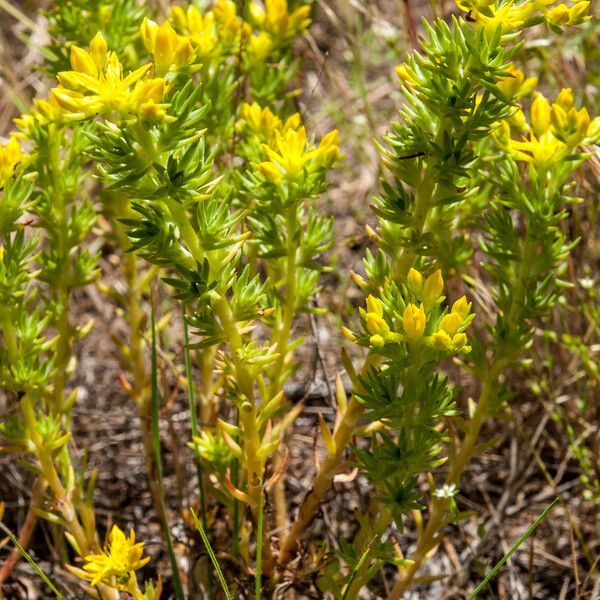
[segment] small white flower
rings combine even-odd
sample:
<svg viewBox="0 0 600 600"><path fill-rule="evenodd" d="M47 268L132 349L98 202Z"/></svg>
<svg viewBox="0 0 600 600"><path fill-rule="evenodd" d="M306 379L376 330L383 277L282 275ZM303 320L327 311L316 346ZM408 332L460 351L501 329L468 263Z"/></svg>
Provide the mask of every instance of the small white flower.
<svg viewBox="0 0 600 600"><path fill-rule="evenodd" d="M449 485L445 483L441 488L437 489L434 493L436 497L441 498L451 499L457 494L458 490L457 486L454 484Z"/></svg>

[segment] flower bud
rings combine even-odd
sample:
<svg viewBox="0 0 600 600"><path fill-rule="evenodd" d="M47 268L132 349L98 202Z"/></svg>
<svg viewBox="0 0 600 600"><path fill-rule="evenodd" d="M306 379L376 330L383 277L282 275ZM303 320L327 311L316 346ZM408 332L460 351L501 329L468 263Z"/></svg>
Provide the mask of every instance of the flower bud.
<svg viewBox="0 0 600 600"><path fill-rule="evenodd" d="M539 137L548 131L550 124L550 106L547 100L542 94L538 93L531 107L531 124L534 130L535 135Z"/></svg>
<svg viewBox="0 0 600 600"><path fill-rule="evenodd" d="M443 330L450 336L454 336L457 332L459 328L463 323L463 320L460 315L454 312L451 312L442 318L439 324L439 330Z"/></svg>
<svg viewBox="0 0 600 600"><path fill-rule="evenodd" d="M554 103L560 105L563 109L568 110L574 106L574 100L573 93L571 88L563 88L559 93Z"/></svg>
<svg viewBox="0 0 600 600"><path fill-rule="evenodd" d="M586 134L587 136L586 143L597 143L600 138L600 117L595 117L588 126Z"/></svg>
<svg viewBox="0 0 600 600"><path fill-rule="evenodd" d="M563 25L568 23L570 15L569 10L566 5L560 4L553 8L548 12L546 17L548 22L552 25Z"/></svg>
<svg viewBox="0 0 600 600"><path fill-rule="evenodd" d="M414 294L418 296L422 295L423 289L423 278L420 272L412 268L408 271L407 281L407 285L409 290Z"/></svg>
<svg viewBox="0 0 600 600"><path fill-rule="evenodd" d="M368 313L373 313L382 317L383 315L383 306L382 301L370 294L367 298L366 303Z"/></svg>
<svg viewBox="0 0 600 600"><path fill-rule="evenodd" d="M390 328L386 321L379 315L375 313L371 312L367 312L365 316L367 328L368 332L374 335L377 334L382 336L385 338L390 331Z"/></svg>
<svg viewBox="0 0 600 600"><path fill-rule="evenodd" d="M140 33L145 47L148 52L152 54L154 51L156 41L156 37L159 27L157 23L152 20L145 17L140 28Z"/></svg>
<svg viewBox="0 0 600 600"><path fill-rule="evenodd" d="M369 341L371 346L378 348L384 347L385 343L384 337L378 334L376 334L371 336Z"/></svg>
<svg viewBox="0 0 600 600"><path fill-rule="evenodd" d="M405 62L395 68L395 71L398 76L400 80L404 85L411 86L414 82L414 80L408 71Z"/></svg>
<svg viewBox="0 0 600 600"><path fill-rule="evenodd" d="M454 335L452 339L452 348L456 350L459 350L465 346L467 342L467 338L466 334L461 332Z"/></svg>
<svg viewBox="0 0 600 600"><path fill-rule="evenodd" d="M471 305L467 300L465 295L455 301L452 307L451 312L459 315L464 321L469 314L469 312Z"/></svg>
<svg viewBox="0 0 600 600"><path fill-rule="evenodd" d="M108 46L106 41L101 32L98 32L90 42L90 53L95 64L98 70L102 70L106 65L108 54Z"/></svg>
<svg viewBox="0 0 600 600"><path fill-rule="evenodd" d="M426 317L423 305L422 303L419 307L411 303L405 308L403 315L403 323L405 332L408 338L414 341L419 340L423 335L426 324Z"/></svg>
<svg viewBox="0 0 600 600"><path fill-rule="evenodd" d="M451 343L451 338L445 331L441 330L440 331L434 332L432 336L433 344L436 349L443 350L445 351L450 349Z"/></svg>
<svg viewBox="0 0 600 600"><path fill-rule="evenodd" d="M352 331L348 328L346 327L342 327L342 334L349 340L353 342L357 341L356 340L356 337Z"/></svg>
<svg viewBox="0 0 600 600"><path fill-rule="evenodd" d="M592 17L586 14L591 3L587 0L581 0L574 4L569 10L569 25L575 25L580 24L590 19Z"/></svg>
<svg viewBox="0 0 600 600"><path fill-rule="evenodd" d="M444 283L440 268L428 277L424 284L423 293L423 302L428 307L433 305L437 302L441 301Z"/></svg>

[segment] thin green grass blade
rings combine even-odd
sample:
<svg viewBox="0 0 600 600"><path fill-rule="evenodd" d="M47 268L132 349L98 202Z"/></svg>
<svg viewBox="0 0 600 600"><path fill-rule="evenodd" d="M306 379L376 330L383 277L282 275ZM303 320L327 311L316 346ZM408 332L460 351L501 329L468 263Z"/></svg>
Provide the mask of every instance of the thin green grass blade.
<svg viewBox="0 0 600 600"><path fill-rule="evenodd" d="M48 578L36 563L29 553L22 547L18 540L12 532L0 521L0 528L11 540L14 545L22 556L33 568L48 587L55 595L58 600L64 600L63 596Z"/></svg>
<svg viewBox="0 0 600 600"><path fill-rule="evenodd" d="M256 562L255 593L255 600L261 600L262 584L262 563L263 541L263 511L264 505L263 492L261 488L259 500L257 523L257 535Z"/></svg>
<svg viewBox="0 0 600 600"><path fill-rule="evenodd" d="M191 360L189 346L189 331L186 319L186 306L182 302L182 313L184 344L184 355L186 376L188 384L187 387L190 416L191 433L193 438L198 435L197 410L195 402ZM202 468L198 452L195 449L194 454L195 466L198 483L201 515L202 522L206 524L206 501ZM209 595L212 595L212 573L209 569L207 576L208 590Z"/></svg>
<svg viewBox="0 0 600 600"><path fill-rule="evenodd" d="M167 517L167 513L164 498L164 489L162 473L160 439L159 406L158 376L157 363L156 329L154 304L151 302L151 339L152 343L151 352L151 423L153 452L162 513L159 517L163 520L168 553L172 569L173 585L177 600L185 600L185 598L173 545L172 538Z"/></svg>
<svg viewBox="0 0 600 600"><path fill-rule="evenodd" d="M358 561L354 567L350 577L347 583L342 596L342 600L346 600L351 588L353 583L366 560L368 556L372 546L377 538L377 536L374 536L367 545L365 549L361 555Z"/></svg>
<svg viewBox="0 0 600 600"><path fill-rule="evenodd" d="M474 600L478 594L496 574L499 570L517 550L531 535L535 530L544 520L559 500L558 497L553 500L527 530L524 534L509 550L502 558L492 569L486 576L482 582L478 585L474 591L469 594L466 600Z"/></svg>
<svg viewBox="0 0 600 600"><path fill-rule="evenodd" d="M198 519L194 511L190 510L196 527L200 534L216 573L222 589L225 595L226 600L234 600L229 590L222 571L212 548L205 530L202 524Z"/></svg>

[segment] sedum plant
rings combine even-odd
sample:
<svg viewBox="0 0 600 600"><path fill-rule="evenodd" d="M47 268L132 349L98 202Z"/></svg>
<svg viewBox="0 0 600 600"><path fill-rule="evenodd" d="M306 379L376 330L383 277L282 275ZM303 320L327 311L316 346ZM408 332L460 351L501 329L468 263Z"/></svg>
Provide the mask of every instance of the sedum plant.
<svg viewBox="0 0 600 600"><path fill-rule="evenodd" d="M164 21L154 20L143 2L59 2L47 13L53 38L47 70L56 80L50 93L17 121L18 130L0 150L0 295L0 382L11 400L11 411L0 427L5 451L24 454L35 476L29 514L19 538L27 547L38 517L50 522L68 569L93 599L160 599L161 577L141 588L137 573L150 562L134 532L112 525L103 544L92 508L96 474L75 454L71 428L75 345L93 325L71 322L72 292L98 279L97 259L86 244L99 211L106 218L105 242L120 248L126 293L97 285L120 305L130 327L129 340L116 340L124 373L119 376L141 419L150 490L170 558L175 597L183 600L182 565L174 550L163 484L159 423L159 352L187 393L190 413L190 446L196 470L200 519L190 510L211 558L210 535L219 517L221 534L212 539L234 561L235 578L215 567L219 579L240 581L233 593L258 598L281 585L300 585L321 569L318 586L338 598L356 598L387 562L399 571L387 598L402 598L442 539L444 526L460 518L455 497L468 464L487 445L479 440L482 428L505 408L510 397L506 375L519 367L530 347L536 320L545 317L562 293L564 263L573 245L561 227L568 205L577 201L570 175L588 158L583 148L600 138L600 122L576 107L571 90L561 90L552 102L536 91L537 78L525 76L516 63L523 50L523 30L542 23L555 30L585 22L589 2L561 4L547 0L458 2L462 16L426 24L421 44L397 70L405 102L378 149L388 173L371 207L380 224L366 230L375 247L364 256L364 273L350 275L366 296L354 321L342 330L348 343L364 349L364 362L357 367L344 350L342 360L352 389L335 379L336 420L332 429L319 417L325 455L296 515L288 516L284 485L287 456L284 439L304 405L287 400L285 386L298 368L297 355L310 313L324 313L316 298L333 234L333 220L314 203L327 189L327 173L341 159L337 130L315 139L293 107L298 65L291 44L310 24L310 5L277 0L243 3L218 0L201 10L196 4L172 7ZM304 538L344 462L361 470L376 491L351 543L341 542L340 561L328 561L323 545L304 553ZM401 530L411 514L419 537L413 552L405 552L385 539L391 526ZM204 590L218 598L213 577L189 572L189 598ZM461 407L456 373L468 377L476 399ZM18 556L15 552L0 573L5 581Z"/></svg>

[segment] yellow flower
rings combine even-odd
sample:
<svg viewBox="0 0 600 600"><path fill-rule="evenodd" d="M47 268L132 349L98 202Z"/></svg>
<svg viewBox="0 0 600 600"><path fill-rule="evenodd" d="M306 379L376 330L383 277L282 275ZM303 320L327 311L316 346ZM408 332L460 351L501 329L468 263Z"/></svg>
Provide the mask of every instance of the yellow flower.
<svg viewBox="0 0 600 600"><path fill-rule="evenodd" d="M172 18L181 31L185 33L201 58L205 58L211 56L214 52L218 43L214 13L210 11L204 15L191 3L185 12L180 6L173 6L172 11Z"/></svg>
<svg viewBox="0 0 600 600"><path fill-rule="evenodd" d="M575 3L569 10L569 25L576 25L581 24L591 19L592 17L591 15L587 15L587 13L590 3L588 0L581 0Z"/></svg>
<svg viewBox="0 0 600 600"><path fill-rule="evenodd" d="M467 300L464 294L462 297L455 301L451 308L451 312L459 315L463 321L469 316L471 305Z"/></svg>
<svg viewBox="0 0 600 600"><path fill-rule="evenodd" d="M441 330L432 334L432 338L434 347L440 350L449 350L452 343L452 339L445 331Z"/></svg>
<svg viewBox="0 0 600 600"><path fill-rule="evenodd" d="M463 323L462 317L458 313L452 312L445 315L441 320L439 324L439 330L445 332L451 337L455 335Z"/></svg>
<svg viewBox="0 0 600 600"><path fill-rule="evenodd" d="M572 106L568 109L564 109L565 103L559 103L557 98L557 102L552 104L551 119L553 127L553 133L562 141L571 146L576 146L582 143L586 136L591 120L587 111L585 108L578 110Z"/></svg>
<svg viewBox="0 0 600 600"><path fill-rule="evenodd" d="M219 36L222 39L235 44L242 30L242 23L240 18L238 17L236 4L231 0L216 0L213 10Z"/></svg>
<svg viewBox="0 0 600 600"><path fill-rule="evenodd" d="M322 168L329 168L335 164L341 157L339 150L339 134L338 130L333 130L324 136L316 150L315 157L315 162Z"/></svg>
<svg viewBox="0 0 600 600"><path fill-rule="evenodd" d="M162 110L166 105L160 103L164 95L166 86L163 78L147 78L151 65L145 65L124 77L122 65L114 52L108 53L105 41L101 34L97 34L91 42L90 53L73 45L71 49L71 65L73 70L58 73L58 78L61 86L52 90L55 100L65 112L66 118L82 118L113 110L123 114L140 112L149 103L159 104Z"/></svg>
<svg viewBox="0 0 600 600"><path fill-rule="evenodd" d="M423 289L423 302L428 308L434 305L434 304L443 300L443 296L442 295L444 283L441 271L438 269L426 279Z"/></svg>
<svg viewBox="0 0 600 600"><path fill-rule="evenodd" d="M466 349L465 348L467 341L467 337L465 333L461 332L454 335L452 339L452 349L456 350Z"/></svg>
<svg viewBox="0 0 600 600"><path fill-rule="evenodd" d="M414 341L419 340L423 335L426 324L426 317L423 303L418 307L411 303L405 308L403 315L403 323L405 332L408 338Z"/></svg>
<svg viewBox="0 0 600 600"><path fill-rule="evenodd" d="M264 62L273 51L275 47L275 44L270 34L262 30L258 35L252 35L247 45L247 50L253 61L260 62Z"/></svg>
<svg viewBox="0 0 600 600"><path fill-rule="evenodd" d="M12 134L7 143L3 146L0 145L0 187L2 187L4 182L13 175L17 166L23 161L23 154L18 140L16 134Z"/></svg>
<svg viewBox="0 0 600 600"><path fill-rule="evenodd" d="M546 99L541 93L537 93L534 101L531 106L530 116L532 129L536 136L540 136L548 131L550 124L550 105Z"/></svg>
<svg viewBox="0 0 600 600"><path fill-rule="evenodd" d="M526 0L519 2L515 0L496 0L492 1L482 0L457 0L457 6L469 13L469 19L478 26L482 26L491 35L499 26L503 32L511 32L535 24L543 19L552 26L569 25L577 25L589 20L591 16L586 15L589 5L589 0L582 0L571 6L560 4L550 7L556 0Z"/></svg>
<svg viewBox="0 0 600 600"><path fill-rule="evenodd" d="M573 93L571 88L562 88L557 97L552 105L560 105L563 109L568 110L574 106L574 98Z"/></svg>
<svg viewBox="0 0 600 600"><path fill-rule="evenodd" d="M518 3L514 0L503 1L499 0L492 2L486 2L467 0L457 0L457 6L469 14L469 20L482 27L490 34L494 33L499 26L503 32L514 31L523 27L530 20L535 16L539 9L539 0L525 0L525 2Z"/></svg>
<svg viewBox="0 0 600 600"><path fill-rule="evenodd" d="M360 313L365 320L367 330L370 335L369 342L372 347L382 347L389 342L396 342L401 340L402 336L390 330L390 327L384 318L384 311L382 301L370 294L366 301L366 309L359 308ZM348 329L343 333L350 339L354 340L355 336Z"/></svg>
<svg viewBox="0 0 600 600"><path fill-rule="evenodd" d="M239 48L240 37L249 35L247 27L237 14L236 4L231 0L216 0L213 9L203 14L191 3L185 12L181 7L174 6L171 13L172 19L179 31L187 37L203 62L217 59L237 52Z"/></svg>
<svg viewBox="0 0 600 600"><path fill-rule="evenodd" d="M109 537L109 541L100 554L86 556L83 568L92 586L105 582L110 586L110 578L115 577L117 581L117 587L122 590L126 589L130 578L135 577L134 572L149 562L149 557L142 558L144 543L135 543L135 533L132 529L127 538L117 525L113 525Z"/></svg>
<svg viewBox="0 0 600 600"><path fill-rule="evenodd" d="M407 67L405 63L403 63L395 68L395 71L399 78L401 83L411 88L415 82Z"/></svg>
<svg viewBox="0 0 600 600"><path fill-rule="evenodd" d="M439 322L437 331L432 334L431 341L434 348L444 351L454 351L463 354L468 352L472 349L467 345L467 335L459 329L466 329L474 316L470 314L471 304L467 300L465 296L463 296L455 301L449 313L443 316Z"/></svg>
<svg viewBox="0 0 600 600"><path fill-rule="evenodd" d="M287 0L264 0L264 10L257 2L252 2L249 8L250 14L254 22L262 29L268 33L279 43L288 41L296 35L306 30L310 23L309 15L310 13L310 7L306 5L300 6L291 13L288 12L288 5Z"/></svg>
<svg viewBox="0 0 600 600"><path fill-rule="evenodd" d="M594 143L600 130L600 119L591 120L586 109L577 110L573 105L573 96L571 90L567 88L561 91L552 106L542 94L537 94L530 111L530 125L525 124L517 129L526 131L528 135L518 141L511 138L510 126L506 121L502 122L494 132L493 138L498 146L507 150L518 160L526 161L537 169L546 170L570 155L574 149L583 144Z"/></svg>
<svg viewBox="0 0 600 600"><path fill-rule="evenodd" d="M520 98L528 95L534 90L539 80L535 77L526 78L523 72L512 64L508 68L510 75L501 79L496 86L509 98L513 97Z"/></svg>
<svg viewBox="0 0 600 600"><path fill-rule="evenodd" d="M407 285L409 290L414 294L418 296L422 295L423 289L423 278L420 272L414 269L415 268L410 268L407 278Z"/></svg>
<svg viewBox="0 0 600 600"><path fill-rule="evenodd" d="M547 14L547 21L552 25L565 25L569 23L569 10L567 6L562 4L551 9Z"/></svg>
<svg viewBox="0 0 600 600"><path fill-rule="evenodd" d="M178 35L168 21L164 22L161 26L145 17L140 29L143 41L146 48L153 56L156 67L156 73L160 76L164 75L173 68L177 69L188 65L194 60L194 50L189 39Z"/></svg>
<svg viewBox="0 0 600 600"><path fill-rule="evenodd" d="M243 134L248 138L252 138L259 143L265 143L270 144L276 130L281 129L282 125L281 119L272 113L269 107L262 108L257 102L251 104L243 103L241 110L241 122L238 127Z"/></svg>
<svg viewBox="0 0 600 600"><path fill-rule="evenodd" d="M268 179L274 182L278 182L284 179L295 180L307 174L323 168L329 168L339 159L338 138L337 130L331 132L324 137L318 147L307 144L306 132L303 126L294 127L287 124L281 130L277 129L272 144L263 144L262 148L269 160L260 163L259 168L262 174ZM295 125L298 121L294 119L290 125Z"/></svg>

